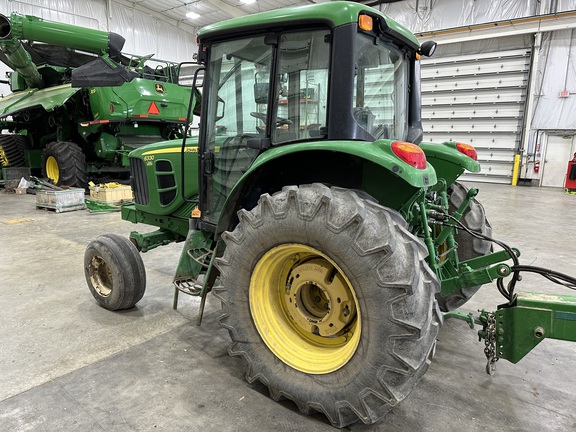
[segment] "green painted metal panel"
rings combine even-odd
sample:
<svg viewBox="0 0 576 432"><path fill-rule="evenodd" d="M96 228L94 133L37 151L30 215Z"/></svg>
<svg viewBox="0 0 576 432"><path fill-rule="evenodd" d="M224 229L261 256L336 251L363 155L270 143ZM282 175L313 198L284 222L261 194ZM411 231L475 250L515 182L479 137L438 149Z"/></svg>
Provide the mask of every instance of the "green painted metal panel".
<svg viewBox="0 0 576 432"><path fill-rule="evenodd" d="M315 151L321 151L338 152L361 158L383 168L394 177L401 180L395 190L400 191L403 186L405 191L410 189L405 186L412 186L412 188L422 188L434 185L437 181L434 169L429 163L425 169L417 169L397 157L391 149L392 140L379 140L372 142L346 141L330 141L308 142L277 147L268 150L259 156L243 176L239 180L229 194L223 208L229 210L223 211L217 229L217 233L227 229L228 217L228 212L233 206L233 202L238 196L244 185L256 171L273 161L289 155L300 154L302 158L306 158L306 152ZM369 183L367 179L363 179L363 184ZM378 179L371 179L373 183Z"/></svg>
<svg viewBox="0 0 576 432"><path fill-rule="evenodd" d="M136 205L123 205L121 208L121 213L122 219L135 223L140 223L153 226L156 226L171 233L178 235L183 239L187 235L189 228L189 224L188 219L183 219L167 216L158 216L160 215L138 210ZM147 245L148 250L158 246L158 244L151 244Z"/></svg>
<svg viewBox="0 0 576 432"><path fill-rule="evenodd" d="M66 84L58 86L42 89L33 89L26 91L14 93L5 97L0 100L0 118L34 106L40 106L47 111L52 111L57 107L61 106L80 90L79 88L72 88L70 84Z"/></svg>
<svg viewBox="0 0 576 432"><path fill-rule="evenodd" d="M108 50L109 34L108 32L56 22L44 20L34 16L27 16L16 13L12 13L10 18L11 26L11 37L17 39L25 39L31 41L38 41L94 53L103 53Z"/></svg>
<svg viewBox="0 0 576 432"><path fill-rule="evenodd" d="M92 113L95 120L114 120L133 119L137 116L143 120L165 120L177 122L184 122L190 97L191 88L169 83L155 81L146 79L137 78L118 87L106 87L90 88L89 95ZM153 102L159 114L152 114L148 111Z"/></svg>
<svg viewBox="0 0 576 432"><path fill-rule="evenodd" d="M273 148L267 151L257 158L254 163L239 182L240 183L254 171L263 165L274 159L282 157L290 154L302 152L304 157L306 157L305 152L319 150L339 152L357 156L363 159L368 160L389 170L413 187L427 187L435 184L437 180L435 171L431 164L427 164L427 168L420 170L410 165L399 158L394 154L391 148L392 140L378 140L373 142L343 141L332 141L310 142L295 144Z"/></svg>
<svg viewBox="0 0 576 432"><path fill-rule="evenodd" d="M444 179L449 187L465 170L472 172L478 172L481 170L479 162L467 156L456 149L456 142L447 142L439 143L421 142L419 145L423 150L429 163L434 167L439 178Z"/></svg>
<svg viewBox="0 0 576 432"><path fill-rule="evenodd" d="M39 88L42 82L42 78L36 66L33 62L29 53L23 48L21 41L9 39L0 41L0 45L7 56L5 61L8 66L16 71L20 76L14 75L14 80L11 80L10 84L13 91L20 87L19 78L23 78L30 87Z"/></svg>
<svg viewBox="0 0 576 432"><path fill-rule="evenodd" d="M146 175L144 181L148 182L149 200L147 205L135 204L137 209L144 212L162 216L175 214L185 202L180 192L181 186L181 152L182 140L179 139L150 144L132 151L129 156L143 161ZM198 194L198 142L197 137L187 138L187 143L185 151L185 189L184 194L187 198ZM162 201L162 192L169 193L169 188L174 188L177 192L173 200L167 203ZM162 165L162 161L170 162L171 171L159 171L159 161Z"/></svg>
<svg viewBox="0 0 576 432"><path fill-rule="evenodd" d="M206 254L206 251L211 249L213 241L213 235L205 231L197 230L190 230L184 244L174 278L175 280L190 279L197 279L198 275L203 271L204 267L201 263L203 259L197 259L200 257ZM198 257L195 259L191 259L191 256Z"/></svg>
<svg viewBox="0 0 576 432"><path fill-rule="evenodd" d="M567 295L561 295L523 292L518 295L517 305L520 307L526 307L546 309L550 309L554 311L553 318L553 326L550 333L546 337L563 340L576 340L576 307L576 297Z"/></svg>
<svg viewBox="0 0 576 432"><path fill-rule="evenodd" d="M201 29L198 34L200 40L207 38L214 34L218 34L227 32L234 33L245 28L256 27L265 23L270 29L276 24L284 24L288 22L328 22L334 27L357 22L359 14L363 12L382 19L393 33L397 33L416 47L419 47L419 43L415 36L406 28L382 13L376 9L358 3L341 1L343 2L330 2L319 4L292 7L253 14L243 17L235 18L209 25Z"/></svg>
<svg viewBox="0 0 576 432"><path fill-rule="evenodd" d="M462 153L456 149L456 142L449 141L449 142L438 143L422 142L419 145L424 151L428 159L434 159L449 162L465 169L471 172L480 172L480 163Z"/></svg>
<svg viewBox="0 0 576 432"><path fill-rule="evenodd" d="M514 363L520 360L537 345L546 338L570 341L576 341L576 297L572 296L540 293L518 292L516 304L512 307L502 307L495 313L496 323L497 353L500 358L504 358Z"/></svg>

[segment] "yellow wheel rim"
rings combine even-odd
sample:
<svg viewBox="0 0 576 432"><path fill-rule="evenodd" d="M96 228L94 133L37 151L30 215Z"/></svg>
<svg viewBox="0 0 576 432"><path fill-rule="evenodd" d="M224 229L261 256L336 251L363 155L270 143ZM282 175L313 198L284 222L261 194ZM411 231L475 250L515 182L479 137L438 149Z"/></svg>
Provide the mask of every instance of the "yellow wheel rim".
<svg viewBox="0 0 576 432"><path fill-rule="evenodd" d="M3 166L9 166L9 162L5 154L5 152L2 146L0 146L0 167Z"/></svg>
<svg viewBox="0 0 576 432"><path fill-rule="evenodd" d="M270 350L282 361L297 370L311 374L326 374L337 370L347 363L355 353L360 340L361 331L359 306L353 287L338 265L323 253L311 247L300 244L286 244L271 249L258 261L251 278L249 295L250 311L258 332Z"/></svg>
<svg viewBox="0 0 576 432"><path fill-rule="evenodd" d="M49 156L46 161L46 174L48 178L52 180L54 184L57 184L59 179L59 168L58 163L54 157L53 156Z"/></svg>

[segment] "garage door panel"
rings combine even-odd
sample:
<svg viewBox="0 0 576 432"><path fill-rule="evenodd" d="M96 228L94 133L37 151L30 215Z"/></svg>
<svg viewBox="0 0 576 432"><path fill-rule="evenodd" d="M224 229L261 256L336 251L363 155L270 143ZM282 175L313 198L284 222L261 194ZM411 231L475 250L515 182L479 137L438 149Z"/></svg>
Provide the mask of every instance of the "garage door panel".
<svg viewBox="0 0 576 432"><path fill-rule="evenodd" d="M516 134L496 134L477 134L461 132L448 134L442 133L435 133L429 132L424 134L424 142L431 142L440 143L448 141L462 142L472 144L477 150L480 149L499 151L505 149L514 150L519 142Z"/></svg>
<svg viewBox="0 0 576 432"><path fill-rule="evenodd" d="M426 93L483 89L516 88L525 88L527 84L528 80L527 76L517 73L512 73L505 75L493 75L466 77L459 77L456 79L453 77L423 81L421 87L422 93Z"/></svg>
<svg viewBox="0 0 576 432"><path fill-rule="evenodd" d="M507 163L485 162L481 162L481 175L487 175L506 176L511 177L512 173L512 167Z"/></svg>
<svg viewBox="0 0 576 432"><path fill-rule="evenodd" d="M520 126L516 119L501 119L497 121L490 119L465 119L458 121L460 119L435 119L428 122L424 127L424 132L465 132L469 131L482 133L489 132L507 132L520 133Z"/></svg>
<svg viewBox="0 0 576 432"><path fill-rule="evenodd" d="M512 103L523 104L525 100L525 92L524 87L516 87L512 88L499 88L497 94L491 89L480 91L475 91L472 93L469 91L453 91L445 93L436 93L428 95L423 99L422 107L426 107L444 105L466 105L485 104Z"/></svg>
<svg viewBox="0 0 576 432"><path fill-rule="evenodd" d="M510 118L516 119L523 116L523 106L519 104L492 104L490 105L472 105L450 106L446 107L442 106L426 107L422 108L422 118L433 121L436 119L444 119L459 118L463 119L484 118L497 118L501 119Z"/></svg>
<svg viewBox="0 0 576 432"><path fill-rule="evenodd" d="M483 166L485 162L486 163L491 161L500 163L504 163L508 164L510 160L514 160L515 149L506 148L502 149L485 149L480 147L476 147L477 152L478 156L478 162L479 160Z"/></svg>
<svg viewBox="0 0 576 432"><path fill-rule="evenodd" d="M515 151L519 147L522 134L530 58L528 49L427 59L422 62L422 118L425 142L459 141L472 144L477 150L482 167L482 172L478 174L467 174L468 180L491 181L499 183L510 183Z"/></svg>
<svg viewBox="0 0 576 432"><path fill-rule="evenodd" d="M471 62L479 62L490 61L494 59L501 59L519 57L526 57L527 53L527 49L518 49L514 50L511 50L495 52L477 53L455 56L437 57L435 56L421 59L422 65L430 66L429 65L449 63L456 64Z"/></svg>
<svg viewBox="0 0 576 432"><path fill-rule="evenodd" d="M499 176L494 174L488 173L484 173L464 173L459 179L459 181L482 182L486 183L511 184L511 180L512 176L511 175L505 175Z"/></svg>
<svg viewBox="0 0 576 432"><path fill-rule="evenodd" d="M495 59L483 61L477 61L466 63L456 62L458 63L451 63L428 65L422 75L422 79L433 79L442 77L473 76L488 74L492 75L496 74L509 73L516 70L522 70L528 67L528 59L524 57L514 57L506 59Z"/></svg>

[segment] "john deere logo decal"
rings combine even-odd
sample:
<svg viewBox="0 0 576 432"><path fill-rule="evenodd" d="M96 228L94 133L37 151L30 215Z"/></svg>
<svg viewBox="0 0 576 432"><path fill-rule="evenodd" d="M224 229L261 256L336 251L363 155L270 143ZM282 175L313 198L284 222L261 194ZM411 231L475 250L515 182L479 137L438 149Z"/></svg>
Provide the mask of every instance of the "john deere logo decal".
<svg viewBox="0 0 576 432"><path fill-rule="evenodd" d="M165 93L165 89L163 85L159 83L156 83L155 86L155 91L158 93L163 95Z"/></svg>

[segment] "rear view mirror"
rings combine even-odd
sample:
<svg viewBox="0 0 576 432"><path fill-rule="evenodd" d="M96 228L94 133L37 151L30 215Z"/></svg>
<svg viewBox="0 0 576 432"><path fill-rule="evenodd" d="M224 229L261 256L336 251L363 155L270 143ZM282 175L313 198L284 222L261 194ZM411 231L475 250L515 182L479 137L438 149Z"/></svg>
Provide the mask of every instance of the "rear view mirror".
<svg viewBox="0 0 576 432"><path fill-rule="evenodd" d="M195 74L198 69L203 69L198 72L196 80L196 87L202 87L204 78L204 67L196 63L189 62L185 62L179 64L178 85L190 87L194 84L193 83Z"/></svg>
<svg viewBox="0 0 576 432"><path fill-rule="evenodd" d="M221 98L219 97L218 99L216 111L216 120L218 121L224 117L225 113L225 101Z"/></svg>
<svg viewBox="0 0 576 432"><path fill-rule="evenodd" d="M254 86L254 102L257 104L264 104L268 103L269 84L267 83L255 83Z"/></svg>

